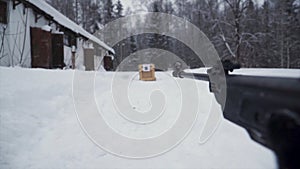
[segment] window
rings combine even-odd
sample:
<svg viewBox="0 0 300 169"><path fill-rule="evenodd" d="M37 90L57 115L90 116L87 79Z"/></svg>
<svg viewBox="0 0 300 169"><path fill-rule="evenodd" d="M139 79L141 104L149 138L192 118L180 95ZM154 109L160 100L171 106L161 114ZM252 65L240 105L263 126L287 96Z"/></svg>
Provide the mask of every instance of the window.
<svg viewBox="0 0 300 169"><path fill-rule="evenodd" d="M8 24L7 23L7 2L1 1L0 2L0 23Z"/></svg>

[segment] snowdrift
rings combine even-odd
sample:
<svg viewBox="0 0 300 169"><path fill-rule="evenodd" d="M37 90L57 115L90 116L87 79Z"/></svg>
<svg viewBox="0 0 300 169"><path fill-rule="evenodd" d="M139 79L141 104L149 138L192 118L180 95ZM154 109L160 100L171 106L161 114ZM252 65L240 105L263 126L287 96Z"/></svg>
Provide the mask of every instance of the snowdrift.
<svg viewBox="0 0 300 169"><path fill-rule="evenodd" d="M201 105L199 109L200 113L191 132L180 144L170 151L157 157L138 160L120 158L104 151L91 141L82 129L78 121L74 107L72 95L72 87L74 71L70 70L63 71L59 70L27 69L17 68L0 68L0 168L50 168L157 168L276 168L276 162L274 154L269 150L257 144L251 140L245 130L223 119L213 135L207 142L200 144L199 138L204 126L209 106L215 101L212 94L208 93L207 82L197 82L199 93L201 93ZM121 118L114 109L111 97L111 82L114 76L113 72L97 72L95 78L95 97L98 104L104 112L105 119L119 132L131 136L149 137L169 128L176 119L176 114L172 114L176 109L176 105L166 103L166 117L149 127L138 127ZM176 100L176 85L172 85L172 78L170 74L161 72L156 74L158 81L149 83L137 81L138 77L133 73L128 72L121 74L123 78L134 77L128 89L129 97L134 109L145 111L149 109L148 91L159 87L171 101ZM82 72L88 76L94 76L94 72Z"/></svg>

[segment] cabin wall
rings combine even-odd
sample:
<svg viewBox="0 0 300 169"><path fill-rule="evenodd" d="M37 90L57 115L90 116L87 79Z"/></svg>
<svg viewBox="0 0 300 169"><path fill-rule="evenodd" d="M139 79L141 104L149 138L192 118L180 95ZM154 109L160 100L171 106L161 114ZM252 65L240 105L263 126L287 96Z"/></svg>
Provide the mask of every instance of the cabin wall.
<svg viewBox="0 0 300 169"><path fill-rule="evenodd" d="M71 47L65 46L64 47L64 62L66 66L66 67L70 68L72 64L72 51Z"/></svg>
<svg viewBox="0 0 300 169"><path fill-rule="evenodd" d="M76 69L83 70L85 70L84 61L84 49L83 47L85 42L81 39L77 38L77 47L75 55L75 63L76 63L75 65Z"/></svg>
<svg viewBox="0 0 300 169"><path fill-rule="evenodd" d="M66 31L65 36L71 34L72 37L77 36L69 30L60 29L60 26L55 23L49 23L50 21L43 16L39 17L36 23L36 19L35 12L30 7L26 8L22 3L18 5L13 9L13 0L6 0L7 4L8 24L0 24L0 34L1 32L0 41L0 45L3 44L0 53L0 66L13 66L32 67L32 63L31 59L32 55L31 40L31 35L30 28L32 27L41 28L47 25L51 27L51 34L55 33L59 31ZM81 37L76 37L76 47L77 45L75 56L77 69L85 70L84 61L84 49L86 45L90 46L91 42L93 45L95 50L95 54L92 59L94 59L94 70L98 70L103 64L103 57L106 53L105 49L96 44L88 40L85 40ZM70 68L72 64L72 55L71 44L68 43L63 46L64 59L64 63L67 68ZM93 65L89 66L93 68Z"/></svg>
<svg viewBox="0 0 300 169"><path fill-rule="evenodd" d="M3 47L0 54L0 66L14 66L31 67L31 40L30 27L34 27L41 28L46 25L49 25L49 20L43 16L38 19L36 23L35 18L35 14L32 8L24 8L24 4L18 4L14 10L13 7L13 1L7 1L8 5L7 13L8 17L8 24L0 24L1 33L0 40L1 45L3 40ZM76 67L80 69L84 69L83 62L83 42L82 38L77 38L77 48L75 56L76 56ZM64 60L66 67L70 67L72 65L71 61L72 55L71 47L64 45ZM50 24L50 26L52 28L52 33L57 31L59 26L54 23ZM5 29L4 33L1 32Z"/></svg>
<svg viewBox="0 0 300 169"><path fill-rule="evenodd" d="M102 47L98 45L95 42L94 45L95 52L94 61L94 66L96 71L103 71L104 69L104 64L103 60L105 55L106 55L106 50Z"/></svg>
<svg viewBox="0 0 300 169"><path fill-rule="evenodd" d="M84 41L82 39L78 38L77 39L77 46L75 54L75 65L76 69L85 70L84 61L84 50L83 45ZM64 62L67 68L71 68L72 64L72 48L68 46L64 46Z"/></svg>
<svg viewBox="0 0 300 169"><path fill-rule="evenodd" d="M5 29L5 33L1 33L1 37L4 35L4 38L0 39L0 44L2 44L2 39L4 39L3 44L3 49L0 54L0 66L14 66L19 65L23 67L31 67L31 48L30 41L31 43L30 32L30 27L41 27L49 24L49 21L42 16L36 23L35 20L35 16L33 10L30 8L24 8L24 4L20 4L13 10L13 1L7 1L8 5L8 24L4 25L0 25L1 32ZM55 23L50 26L55 30L56 28Z"/></svg>
<svg viewBox="0 0 300 169"><path fill-rule="evenodd" d="M84 41L82 38L76 38L76 45L75 60L75 65L76 69L85 70L84 63L84 47L83 47L85 42ZM67 68L71 68L72 64L72 48L69 46L64 45L64 62Z"/></svg>

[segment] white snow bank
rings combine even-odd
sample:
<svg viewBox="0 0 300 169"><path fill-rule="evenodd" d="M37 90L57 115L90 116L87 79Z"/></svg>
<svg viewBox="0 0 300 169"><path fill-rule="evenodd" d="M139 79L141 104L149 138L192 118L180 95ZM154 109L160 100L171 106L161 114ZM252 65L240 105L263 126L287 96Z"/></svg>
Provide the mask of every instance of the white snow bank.
<svg viewBox="0 0 300 169"><path fill-rule="evenodd" d="M51 28L52 29L49 25L44 25L43 27L42 25L42 30L49 32L51 32Z"/></svg>
<svg viewBox="0 0 300 169"><path fill-rule="evenodd" d="M80 127L74 108L72 97L72 80L74 71L70 70L65 71L57 70L0 68L0 168L28 169L39 168L47 169L54 168L146 168L276 168L275 158L273 153L267 149L257 144L251 140L245 130L225 120L221 123L216 132L206 144L198 144L199 137L203 128L209 106L214 100L209 92L207 83L197 81L202 102L199 110L205 112L200 114L191 132L181 144L165 154L154 158L138 160L130 160L111 155L103 151L90 140ZM170 125L172 123L157 123L155 128L144 130L131 124L123 123L122 119L118 118L111 99L111 82L114 74L110 72L98 72L96 76L96 86L95 93L97 102L105 112L104 116L111 125L122 133L130 135L143 134L147 136ZM149 83L138 81L136 76L129 87L130 98L136 109L145 110L149 108L148 91L159 87L166 94L167 98L176 100L176 96L179 92L173 83L170 74L156 73L158 81ZM166 113L169 120L174 120L174 112L178 105L170 105L167 101ZM126 72L120 77L125 79L135 74ZM94 76L94 72L81 72L89 76Z"/></svg>

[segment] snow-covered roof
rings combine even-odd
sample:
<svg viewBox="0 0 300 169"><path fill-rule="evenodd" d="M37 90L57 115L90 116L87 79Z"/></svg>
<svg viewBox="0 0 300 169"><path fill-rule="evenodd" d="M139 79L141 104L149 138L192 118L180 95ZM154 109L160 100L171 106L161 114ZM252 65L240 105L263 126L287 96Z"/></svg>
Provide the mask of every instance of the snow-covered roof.
<svg viewBox="0 0 300 169"><path fill-rule="evenodd" d="M107 50L112 51L110 52L115 53L114 50L102 41L93 35L88 32L80 26L62 14L46 2L42 0L25 0L28 2L40 9L40 10L53 17L53 20L57 22L59 24L86 38L98 44Z"/></svg>

